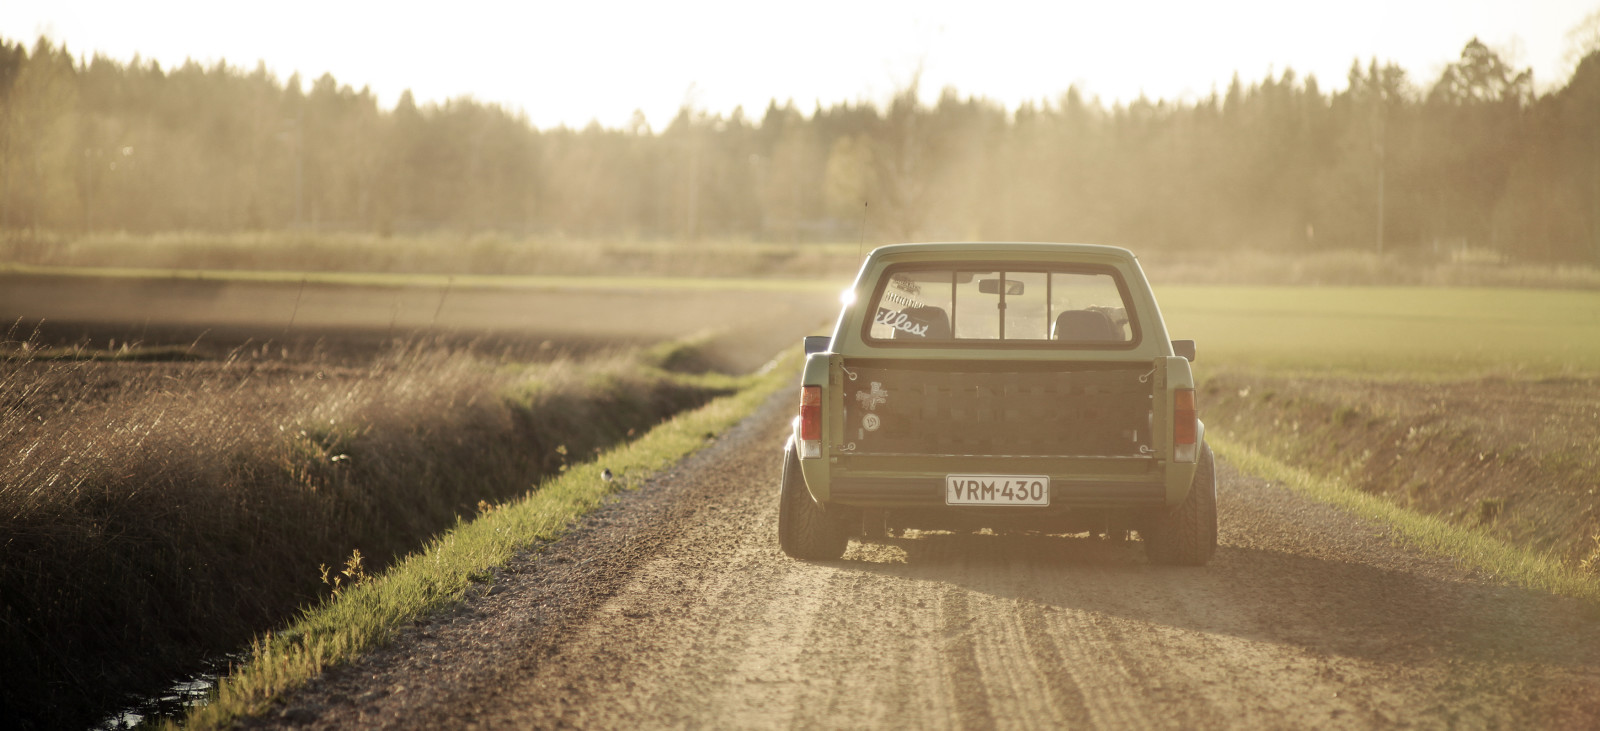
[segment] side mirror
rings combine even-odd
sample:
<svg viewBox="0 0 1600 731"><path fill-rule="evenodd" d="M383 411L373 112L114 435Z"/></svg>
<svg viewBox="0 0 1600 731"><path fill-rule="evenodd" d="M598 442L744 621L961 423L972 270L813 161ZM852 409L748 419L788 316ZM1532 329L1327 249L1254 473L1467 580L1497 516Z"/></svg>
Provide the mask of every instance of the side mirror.
<svg viewBox="0 0 1600 731"><path fill-rule="evenodd" d="M805 336L803 340L803 345L804 353L808 355L814 353L827 352L831 345L831 336Z"/></svg>
<svg viewBox="0 0 1600 731"><path fill-rule="evenodd" d="M1173 340L1171 342L1175 355L1183 357L1189 361L1194 362L1196 358L1195 340Z"/></svg>

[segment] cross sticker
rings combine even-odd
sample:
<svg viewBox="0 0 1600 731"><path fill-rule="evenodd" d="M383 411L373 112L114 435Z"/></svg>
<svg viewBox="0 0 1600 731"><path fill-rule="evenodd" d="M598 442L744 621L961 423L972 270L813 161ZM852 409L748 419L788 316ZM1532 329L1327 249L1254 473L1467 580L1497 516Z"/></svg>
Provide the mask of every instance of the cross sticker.
<svg viewBox="0 0 1600 731"><path fill-rule="evenodd" d="M886 403L887 391L884 390L880 382L871 382L871 392L857 392L856 397L868 411L874 411L876 405Z"/></svg>

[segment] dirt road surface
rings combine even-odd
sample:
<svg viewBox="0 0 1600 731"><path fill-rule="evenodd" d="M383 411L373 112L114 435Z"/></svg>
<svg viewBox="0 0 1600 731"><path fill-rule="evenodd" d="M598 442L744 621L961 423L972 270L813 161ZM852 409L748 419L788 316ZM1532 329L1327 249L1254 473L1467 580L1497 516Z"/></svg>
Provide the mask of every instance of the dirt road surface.
<svg viewBox="0 0 1600 731"><path fill-rule="evenodd" d="M840 562L800 562L782 556L775 541L779 445L791 398L784 394L698 455L591 516L569 538L518 560L458 613L405 629L391 645L360 663L336 669L249 726L433 728L839 727L942 728L1600 728L1600 621L1574 602L1504 586L1389 541L1383 529L1221 465L1222 547L1205 569L1156 567L1145 562L1137 544L1064 537L924 534L851 548Z"/></svg>

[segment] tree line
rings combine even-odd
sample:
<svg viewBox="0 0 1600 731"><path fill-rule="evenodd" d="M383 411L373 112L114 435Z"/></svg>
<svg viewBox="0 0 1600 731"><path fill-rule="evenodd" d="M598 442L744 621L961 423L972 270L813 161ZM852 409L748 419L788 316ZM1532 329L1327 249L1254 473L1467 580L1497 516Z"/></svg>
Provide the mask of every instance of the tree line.
<svg viewBox="0 0 1600 731"><path fill-rule="evenodd" d="M28 46L0 39L0 228L59 232L301 229L375 232L494 231L537 236L874 241L961 239L1086 241L1173 250L1260 249L1285 252L1337 249L1437 252L1473 247L1527 260L1600 262L1600 52L1584 57L1562 88L1538 96L1530 77L1474 38L1436 80L1418 80L1394 64L1354 62L1343 90L1325 93L1316 78L1284 71L1188 102L1141 99L1108 106L1070 87L1057 98L1008 108L948 89L929 105L909 83L885 103L843 102L806 110L773 101L756 120L739 108L725 116L685 107L659 132L639 114L625 126L537 129L518 111L468 98L419 105L407 91L391 109L332 77L279 79L265 69L190 62L169 70L150 60L82 59L44 38Z"/></svg>

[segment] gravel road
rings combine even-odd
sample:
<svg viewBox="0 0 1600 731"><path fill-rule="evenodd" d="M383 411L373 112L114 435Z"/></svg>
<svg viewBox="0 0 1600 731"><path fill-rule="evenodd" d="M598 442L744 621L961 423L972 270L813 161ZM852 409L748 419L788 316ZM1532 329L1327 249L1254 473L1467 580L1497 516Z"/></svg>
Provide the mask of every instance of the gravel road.
<svg viewBox="0 0 1600 731"><path fill-rule="evenodd" d="M1600 728L1600 620L1575 602L1508 587L1391 542L1382 528L1220 465L1221 548L1206 569L1156 567L1145 563L1137 543L1034 536L924 534L851 548L841 562L804 563L783 557L775 541L779 449L792 395L785 392L700 454L586 519L569 538L514 562L493 586L450 616L408 628L389 647L356 664L334 670L252 725L323 728L948 727L1259 728Z"/></svg>

